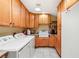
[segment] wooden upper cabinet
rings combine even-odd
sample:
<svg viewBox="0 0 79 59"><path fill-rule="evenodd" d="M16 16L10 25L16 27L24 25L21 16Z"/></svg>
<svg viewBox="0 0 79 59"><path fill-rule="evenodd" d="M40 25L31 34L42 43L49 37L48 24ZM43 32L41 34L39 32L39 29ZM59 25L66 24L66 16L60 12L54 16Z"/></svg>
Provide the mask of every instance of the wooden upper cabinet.
<svg viewBox="0 0 79 59"><path fill-rule="evenodd" d="M67 9L68 9L74 5L75 3L79 1L79 0L71 0L73 1L69 0L62 0L58 6L59 7L60 5L61 11L62 12Z"/></svg>
<svg viewBox="0 0 79 59"><path fill-rule="evenodd" d="M77 2L79 1L79 0L71 0L73 1L69 0L65 0L64 2L65 4L65 8L68 9L69 8Z"/></svg>
<svg viewBox="0 0 79 59"><path fill-rule="evenodd" d="M10 23L11 17L10 19L11 15L10 17L11 7L11 0L0 0L0 25L10 25Z"/></svg>
<svg viewBox="0 0 79 59"><path fill-rule="evenodd" d="M49 20L48 15L44 15L46 14L42 15L39 15L39 24L45 24L43 25L48 24L49 24L49 22L48 18Z"/></svg>
<svg viewBox="0 0 79 59"><path fill-rule="evenodd" d="M29 28L30 24L28 23L30 23L29 16L29 12L27 10L25 13L25 22L26 28Z"/></svg>
<svg viewBox="0 0 79 59"><path fill-rule="evenodd" d="M53 19L53 16L52 15L48 15L48 24L52 23Z"/></svg>
<svg viewBox="0 0 79 59"><path fill-rule="evenodd" d="M13 26L20 27L20 16L21 12L20 14L21 8L19 0L12 0L12 12L11 10L12 14L12 20Z"/></svg>
<svg viewBox="0 0 79 59"><path fill-rule="evenodd" d="M30 23L29 21L30 25L30 28L34 28L34 21L35 19L34 14L30 13Z"/></svg>
<svg viewBox="0 0 79 59"><path fill-rule="evenodd" d="M26 17L25 12L25 8L22 4L21 6L21 17L20 22L20 26L25 28L26 27L25 22L25 15Z"/></svg>
<svg viewBox="0 0 79 59"><path fill-rule="evenodd" d="M39 27L39 15L37 14L35 14L35 22L34 27L37 28Z"/></svg>
<svg viewBox="0 0 79 59"><path fill-rule="evenodd" d="M30 12L26 13L26 10L24 6L20 1L21 0L0 0L0 25L6 25L11 26L9 25L16 27L21 27L25 28L26 26L26 19L30 20L29 19L29 13ZM33 20L33 16L31 19ZM33 23L31 24L33 25ZM28 21L27 20L27 22L28 22ZM34 26L32 26L32 27L33 27Z"/></svg>

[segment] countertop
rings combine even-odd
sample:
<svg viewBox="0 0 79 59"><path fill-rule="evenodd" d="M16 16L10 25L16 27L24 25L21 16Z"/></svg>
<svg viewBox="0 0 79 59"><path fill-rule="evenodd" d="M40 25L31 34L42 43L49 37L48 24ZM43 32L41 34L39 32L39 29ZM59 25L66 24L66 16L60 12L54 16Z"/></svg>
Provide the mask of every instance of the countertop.
<svg viewBox="0 0 79 59"><path fill-rule="evenodd" d="M53 36L56 38L57 38L57 34L49 34L50 36L48 37ZM39 34L32 34L30 35L36 35L34 36L39 37Z"/></svg>

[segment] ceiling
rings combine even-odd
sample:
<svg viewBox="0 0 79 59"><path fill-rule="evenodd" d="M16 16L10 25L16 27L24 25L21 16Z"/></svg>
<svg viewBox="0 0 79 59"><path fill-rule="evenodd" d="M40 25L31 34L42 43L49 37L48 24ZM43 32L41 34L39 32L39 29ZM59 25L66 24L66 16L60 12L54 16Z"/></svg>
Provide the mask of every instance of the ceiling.
<svg viewBox="0 0 79 59"><path fill-rule="evenodd" d="M48 13L54 15L56 15L57 7L61 0L21 0L21 1L30 12L37 13ZM40 11L35 11L35 8L40 8L42 10Z"/></svg>

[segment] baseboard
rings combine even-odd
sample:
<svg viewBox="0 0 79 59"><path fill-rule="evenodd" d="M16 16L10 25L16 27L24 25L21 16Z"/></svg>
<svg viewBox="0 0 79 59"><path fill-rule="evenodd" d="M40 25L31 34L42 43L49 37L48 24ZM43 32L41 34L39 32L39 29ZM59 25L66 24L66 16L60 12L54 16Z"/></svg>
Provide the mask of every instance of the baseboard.
<svg viewBox="0 0 79 59"><path fill-rule="evenodd" d="M47 47L51 48L55 48L55 46L35 46L35 48L36 48L45 47L43 48Z"/></svg>

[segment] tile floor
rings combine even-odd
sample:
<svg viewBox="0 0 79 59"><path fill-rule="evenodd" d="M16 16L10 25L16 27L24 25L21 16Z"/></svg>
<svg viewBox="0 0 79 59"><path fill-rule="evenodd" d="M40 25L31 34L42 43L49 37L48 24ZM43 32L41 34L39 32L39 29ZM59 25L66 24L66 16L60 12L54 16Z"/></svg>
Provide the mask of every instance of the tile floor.
<svg viewBox="0 0 79 59"><path fill-rule="evenodd" d="M59 58L59 57L55 49L53 48L36 48L35 54L34 54L33 58Z"/></svg>

